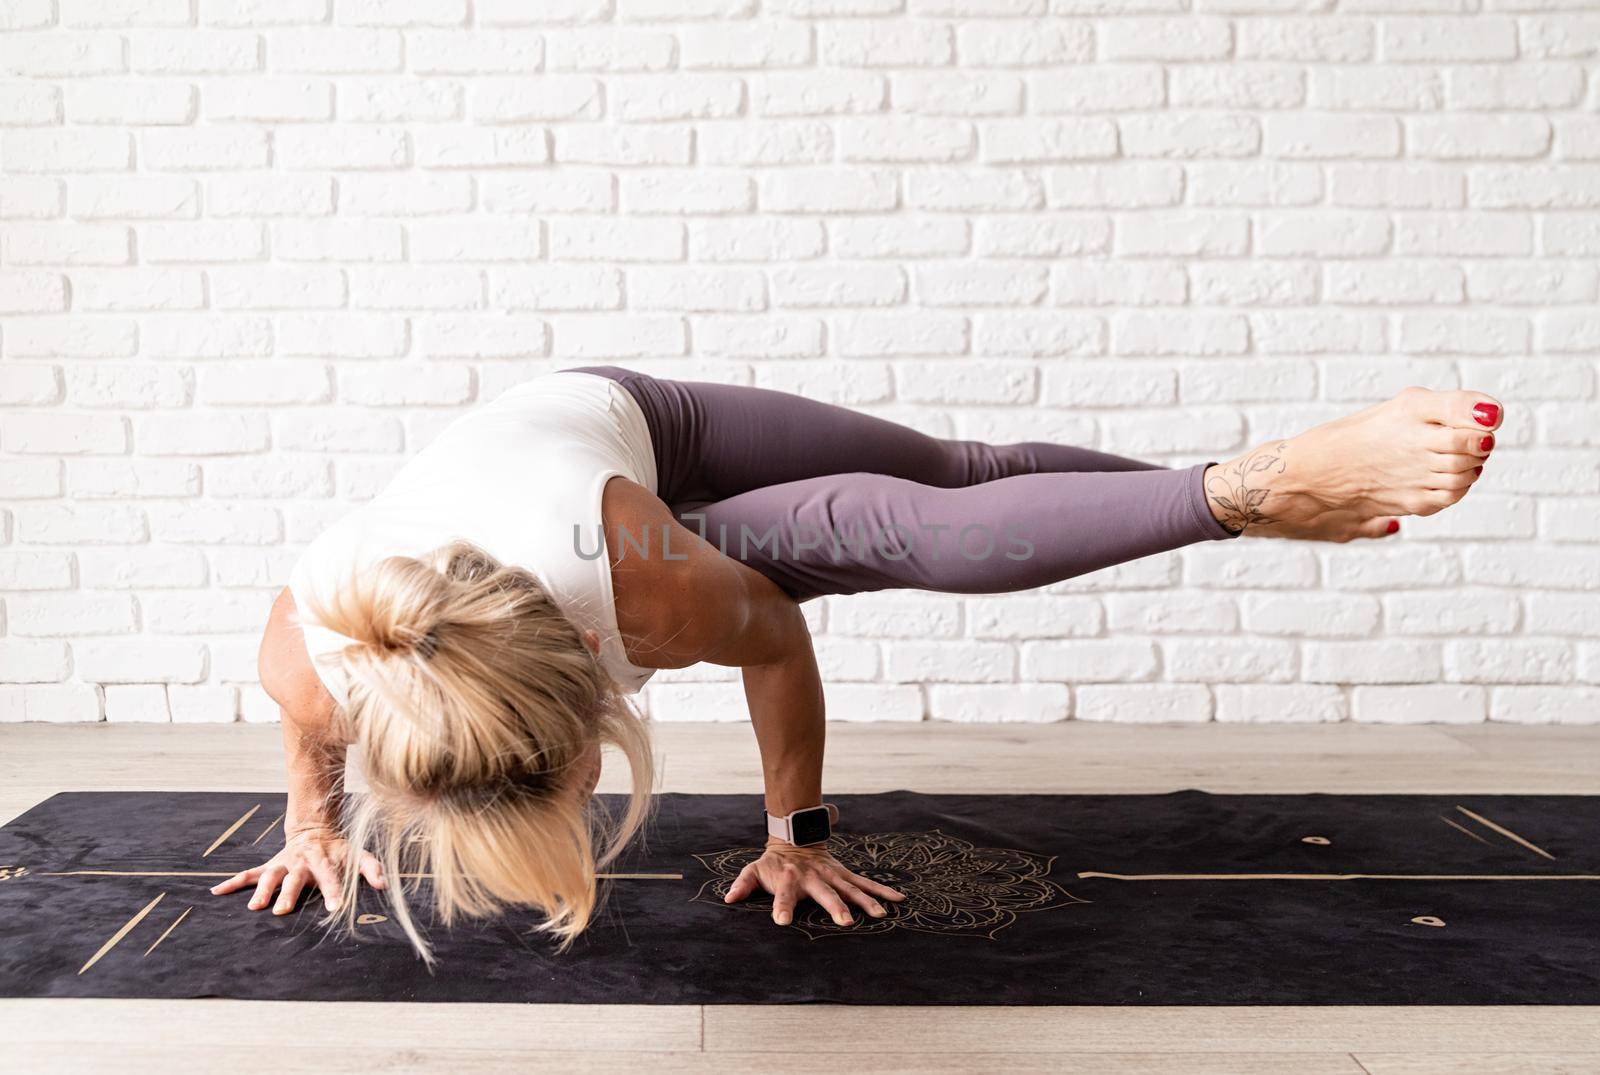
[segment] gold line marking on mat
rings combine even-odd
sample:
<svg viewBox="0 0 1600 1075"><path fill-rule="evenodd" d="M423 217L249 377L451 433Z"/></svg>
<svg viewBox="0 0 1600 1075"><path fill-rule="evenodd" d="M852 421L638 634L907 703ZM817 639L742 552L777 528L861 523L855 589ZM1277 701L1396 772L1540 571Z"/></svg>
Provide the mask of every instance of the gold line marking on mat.
<svg viewBox="0 0 1600 1075"><path fill-rule="evenodd" d="M257 844L272 831L283 818L285 814L280 814L251 842L251 847Z"/></svg>
<svg viewBox="0 0 1600 1075"><path fill-rule="evenodd" d="M1458 804L1456 809L1470 818L1547 859L1555 861L1555 856L1508 829Z"/></svg>
<svg viewBox="0 0 1600 1075"><path fill-rule="evenodd" d="M177 927L187 916L192 911L193 906L186 908L178 917L156 940L144 953L143 956L148 956L169 934L173 932Z"/></svg>
<svg viewBox="0 0 1600 1075"><path fill-rule="evenodd" d="M1468 829L1444 815L1439 815L1439 819L1451 827L1477 841L1486 845L1490 843L1480 835Z"/></svg>
<svg viewBox="0 0 1600 1075"><path fill-rule="evenodd" d="M127 871L105 870L73 870L75 871L43 872L38 876L59 877L94 876L101 877L170 877L225 878L233 877L235 873L198 871ZM598 873L596 879L629 880L683 880L683 873ZM425 879L434 876L430 873L406 873L399 876L408 879Z"/></svg>
<svg viewBox="0 0 1600 1075"><path fill-rule="evenodd" d="M130 918L79 970L77 974L81 975L94 965L113 948L147 916L164 897L167 893L163 892Z"/></svg>
<svg viewBox="0 0 1600 1075"><path fill-rule="evenodd" d="M1252 880L1329 881L1374 880L1413 881L1600 881L1600 874L1543 875L1537 874L1487 875L1481 874L1376 874L1358 873L1336 874L1284 873L1204 873L1182 874L1125 874L1089 871L1076 874L1081 879L1107 879L1123 881L1229 881Z"/></svg>
<svg viewBox="0 0 1600 1075"><path fill-rule="evenodd" d="M202 854L202 858L207 857L226 841L254 815L260 808L259 802L249 810L220 835Z"/></svg>

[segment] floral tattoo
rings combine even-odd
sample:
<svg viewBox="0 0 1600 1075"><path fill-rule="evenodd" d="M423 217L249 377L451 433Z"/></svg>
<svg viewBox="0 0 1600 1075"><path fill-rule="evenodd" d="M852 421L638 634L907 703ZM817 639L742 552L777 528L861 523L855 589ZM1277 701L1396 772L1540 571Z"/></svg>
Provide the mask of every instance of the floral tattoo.
<svg viewBox="0 0 1600 1075"><path fill-rule="evenodd" d="M1252 525L1270 525L1275 521L1261 510L1270 492L1268 488L1251 482L1260 482L1268 473L1281 473L1287 468L1283 453L1289 442L1279 441L1272 445L1257 448L1236 461L1218 467L1206 483L1207 496L1226 513L1220 523L1231 532L1237 534Z"/></svg>

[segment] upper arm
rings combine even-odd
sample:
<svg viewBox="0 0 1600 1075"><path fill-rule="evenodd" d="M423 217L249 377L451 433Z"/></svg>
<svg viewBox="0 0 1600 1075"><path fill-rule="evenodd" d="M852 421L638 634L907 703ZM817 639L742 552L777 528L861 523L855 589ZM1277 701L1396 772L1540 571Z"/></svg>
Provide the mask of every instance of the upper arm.
<svg viewBox="0 0 1600 1075"><path fill-rule="evenodd" d="M626 478L609 481L602 500L618 623L630 660L645 667L674 668L701 662L738 666L765 664L790 657L809 636L799 605L765 576L723 553L692 530L679 523L665 502Z"/></svg>
<svg viewBox="0 0 1600 1075"><path fill-rule="evenodd" d="M291 593L286 587L274 601L258 654L258 672L263 689L282 709L285 717L306 731L325 730L331 727L338 705L323 685L312 664L301 629L294 621L295 604Z"/></svg>

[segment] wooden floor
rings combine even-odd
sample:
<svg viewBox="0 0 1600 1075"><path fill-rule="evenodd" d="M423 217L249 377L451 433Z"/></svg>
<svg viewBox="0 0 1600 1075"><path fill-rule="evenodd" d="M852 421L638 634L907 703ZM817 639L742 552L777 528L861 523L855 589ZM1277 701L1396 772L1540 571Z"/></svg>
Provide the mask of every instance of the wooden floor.
<svg viewBox="0 0 1600 1075"><path fill-rule="evenodd" d="M1359 1073L1478 1072L1600 1072L1600 1008L1008 1008L670 1007L0 1000L0 1070L145 1071L248 1069L278 1073L304 1070L597 1071L932 1072ZM1410 726L1112 726L1071 723L1045 726L839 725L830 729L829 791L866 792L906 787L931 792L1161 792L1189 787L1222 792L1474 792L1600 794L1600 727ZM0 726L0 822L60 790L282 790L276 728L259 726ZM663 790L759 793L757 757L747 726L662 725ZM602 789L623 790L609 773Z"/></svg>

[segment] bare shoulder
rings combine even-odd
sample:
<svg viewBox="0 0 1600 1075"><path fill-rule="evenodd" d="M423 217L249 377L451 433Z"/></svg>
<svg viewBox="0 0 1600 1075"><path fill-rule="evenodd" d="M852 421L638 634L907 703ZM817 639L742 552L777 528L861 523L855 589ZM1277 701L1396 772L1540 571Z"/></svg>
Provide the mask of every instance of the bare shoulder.
<svg viewBox="0 0 1600 1075"><path fill-rule="evenodd" d="M670 508L649 490L628 479L616 477L607 482L601 502L618 624L629 660L642 668L682 668L705 659L727 632L739 630L748 613L749 571L677 521Z"/></svg>
<svg viewBox="0 0 1600 1075"><path fill-rule="evenodd" d="M330 727L338 705L322 684L311 662L302 631L295 621L296 606L290 590L286 587L279 594L272 607L258 654L258 672L263 689L283 709L285 716L306 730Z"/></svg>

